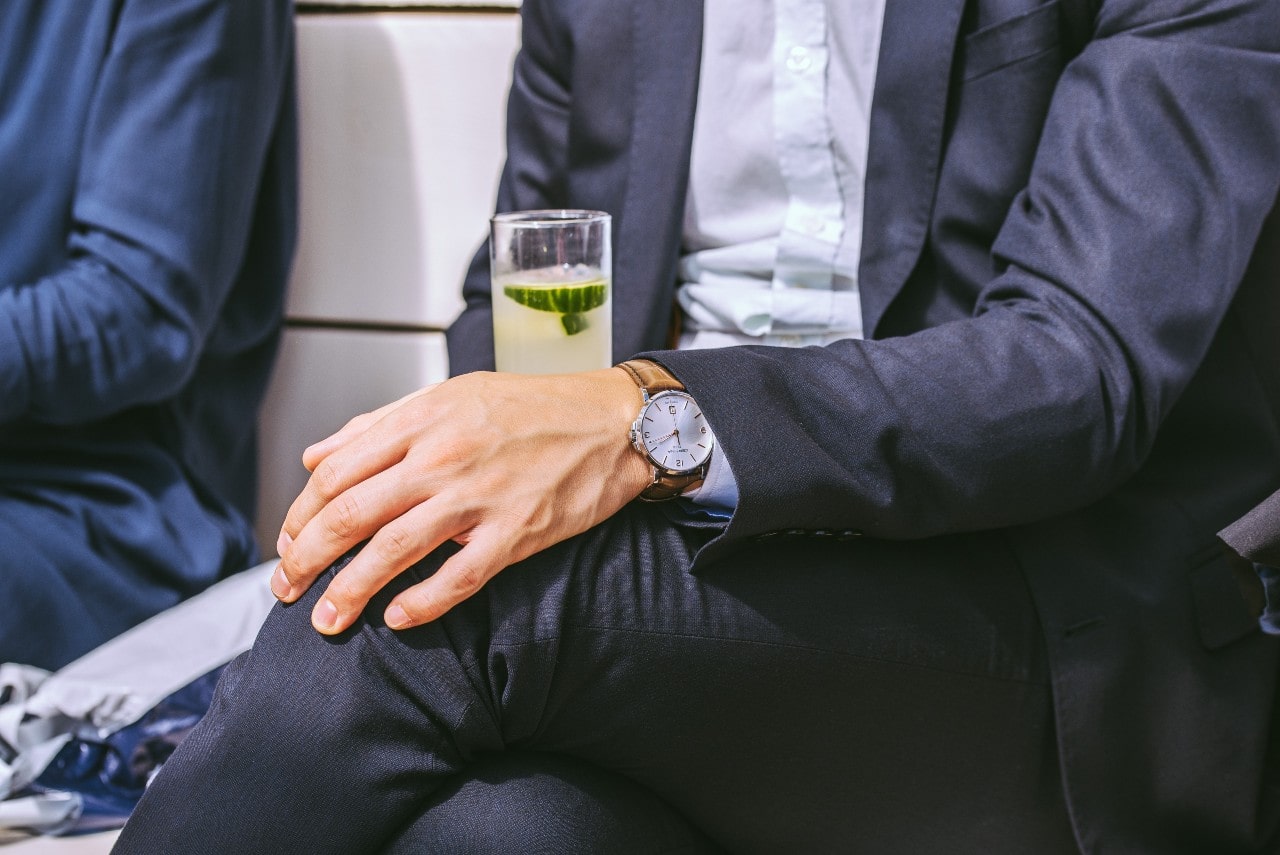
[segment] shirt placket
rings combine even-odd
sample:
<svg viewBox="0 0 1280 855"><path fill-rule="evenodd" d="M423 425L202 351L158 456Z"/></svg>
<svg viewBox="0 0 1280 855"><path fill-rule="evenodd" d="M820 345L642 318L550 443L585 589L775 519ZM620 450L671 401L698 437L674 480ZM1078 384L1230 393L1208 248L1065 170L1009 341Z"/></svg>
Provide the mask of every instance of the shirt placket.
<svg viewBox="0 0 1280 855"><path fill-rule="evenodd" d="M763 338L769 344L817 344L835 320L833 285L837 256L844 234L844 202L840 189L828 117L828 20L824 0L775 0L774 89L775 146L789 202L778 245L771 290L772 306L770 329Z"/></svg>

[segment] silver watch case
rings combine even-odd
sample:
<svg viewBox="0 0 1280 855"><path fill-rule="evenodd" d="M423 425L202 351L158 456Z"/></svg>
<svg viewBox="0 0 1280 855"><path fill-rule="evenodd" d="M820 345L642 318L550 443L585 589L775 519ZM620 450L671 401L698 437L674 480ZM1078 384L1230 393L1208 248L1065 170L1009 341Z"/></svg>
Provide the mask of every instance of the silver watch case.
<svg viewBox="0 0 1280 855"><path fill-rule="evenodd" d="M660 392L652 396L644 395L645 400L630 430L630 438L634 447L651 462L657 472L667 475L686 475L703 470L709 461L715 442L714 436L694 398L687 392L670 390Z"/></svg>

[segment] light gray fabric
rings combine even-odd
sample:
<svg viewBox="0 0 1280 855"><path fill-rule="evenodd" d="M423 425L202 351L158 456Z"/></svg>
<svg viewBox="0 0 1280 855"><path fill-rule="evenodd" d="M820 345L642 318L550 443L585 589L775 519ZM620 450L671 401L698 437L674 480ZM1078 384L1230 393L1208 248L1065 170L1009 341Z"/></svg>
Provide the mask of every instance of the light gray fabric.
<svg viewBox="0 0 1280 855"><path fill-rule="evenodd" d="M170 694L249 649L274 600L267 585L275 560L239 573L126 632L54 673L13 663L0 665L0 691L9 697L0 707L0 738L11 750L0 754L0 800L0 828L33 828L55 831L79 812L79 800L66 794L7 799L36 779L70 739L78 735L101 739L134 722Z"/></svg>

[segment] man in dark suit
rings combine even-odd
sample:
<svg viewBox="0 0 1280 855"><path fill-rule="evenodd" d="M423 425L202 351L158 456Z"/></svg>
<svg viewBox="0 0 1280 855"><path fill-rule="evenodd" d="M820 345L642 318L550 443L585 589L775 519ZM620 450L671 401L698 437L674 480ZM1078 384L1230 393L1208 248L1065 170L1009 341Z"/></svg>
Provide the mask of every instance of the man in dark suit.
<svg viewBox="0 0 1280 855"><path fill-rule="evenodd" d="M1271 735L1279 649L1258 631L1249 578L1236 576L1214 533L1280 485L1279 391L1266 378L1280 342L1259 332L1259 309L1275 286L1273 209L1280 180L1280 4L1271 0L977 0L891 0L885 6L871 114L859 272L862 338L817 347L664 350L678 274L703 33L702 3L525 0L523 42L509 103L509 153L498 208L593 207L616 215L615 355L651 359L622 370L543 378L468 373L362 418L305 454L314 475L284 524L277 610L251 653L229 671L210 716L160 776L122 837L120 851L371 850L395 840L492 851L523 825L526 851L664 851L582 828L552 802L505 801L505 823L476 805L532 777L490 772L511 751L564 757L663 800L694 826L680 845L737 851L1274 852L1280 803ZM632 503L656 475L624 435L640 404L636 384L652 391L678 383L697 403L738 486L727 523L680 503ZM455 372L491 365L490 297L483 254L466 280L467 309L449 333Z"/></svg>

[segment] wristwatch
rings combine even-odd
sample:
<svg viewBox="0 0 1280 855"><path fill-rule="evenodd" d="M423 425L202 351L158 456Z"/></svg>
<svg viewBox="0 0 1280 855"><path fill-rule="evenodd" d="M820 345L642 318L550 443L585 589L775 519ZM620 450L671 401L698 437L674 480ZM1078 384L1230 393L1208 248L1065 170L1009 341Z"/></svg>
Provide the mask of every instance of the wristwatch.
<svg viewBox="0 0 1280 855"><path fill-rule="evenodd" d="M641 492L640 498L650 501L668 500L700 485L704 479L715 443L713 434L694 398L675 377L660 365L649 360L637 359L624 362L618 365L630 374L640 388L643 404L630 430L631 444L653 467L652 483Z"/></svg>

